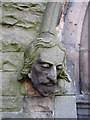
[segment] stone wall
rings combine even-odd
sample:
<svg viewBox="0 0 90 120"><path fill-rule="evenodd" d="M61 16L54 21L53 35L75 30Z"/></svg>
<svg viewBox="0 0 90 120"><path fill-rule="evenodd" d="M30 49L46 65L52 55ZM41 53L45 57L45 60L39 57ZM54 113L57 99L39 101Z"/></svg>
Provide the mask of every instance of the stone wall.
<svg viewBox="0 0 90 120"><path fill-rule="evenodd" d="M27 113L25 116L23 113L23 106L22 104L23 98L26 93L25 84L23 83L19 83L17 80L17 72L19 68L18 64L20 60L23 56L24 51L28 44L37 37L40 26L42 19L42 17L46 7L46 3L42 2L43 3L34 3L28 2L30 3L20 2L15 3L9 2L2 2L2 8L0 11L1 13L2 11L2 63L1 62L0 65L2 64L2 68L1 66L0 68L0 72L2 72L2 107L3 117L23 117L27 117ZM0 52L0 57L1 55L1 50ZM1 107L0 110L1 112ZM0 22L1 24L1 20Z"/></svg>
<svg viewBox="0 0 90 120"><path fill-rule="evenodd" d="M89 51L89 43L88 45L89 39L89 35L88 31L89 25L89 21L90 21L88 16L89 16L90 3L86 2L83 0L81 1L83 2L74 2L70 3L68 9L67 14L65 18L65 22L63 31L62 36L62 41L65 45L66 49L67 53L66 51L67 67L67 71L71 77L74 83L74 85L76 88L76 94L77 112L77 117L81 119L86 118L88 119L90 116L89 110L90 108L90 95L89 74L87 73L90 73L88 67L89 69L89 61L88 57L90 56Z"/></svg>
<svg viewBox="0 0 90 120"><path fill-rule="evenodd" d="M75 94L73 90L69 85L68 83L65 87L69 86L69 93L65 96L57 96L56 99L52 98L45 98L45 99L32 97L28 96L28 92L27 92L25 84L18 81L17 80L17 76L19 68L18 62L19 63L20 63L23 56L24 51L28 44L37 37L42 19L43 14L45 10L46 5L47 4L43 2L41 3L24 3L20 2L16 3L8 2L3 2L2 5L2 64L2 69L0 66L0 69L2 73L2 107L3 117L8 118L29 118L33 116L36 117L40 116L41 117L54 117L54 115L58 118L62 117L71 118L76 118ZM66 31L64 31L65 35L63 36L64 40L61 40L65 43L68 42L68 44L66 44L67 50L67 56L70 58L67 58L67 70L71 77L72 79L74 75L74 68L73 61L74 57L71 55L75 52L73 52L74 42L72 38L77 34L75 34L76 32L74 31L71 36L71 32L74 30L69 27L73 27L73 25L76 31L76 25L72 21L68 22ZM30 109L33 106L37 106L36 108ZM73 44L73 46L70 46L69 42ZM69 34L68 29L72 30ZM71 111L75 114L71 115ZM29 95L32 94L29 90ZM68 39L64 39L68 37L69 35ZM55 109L55 113L54 113L54 109ZM75 81L74 79L71 80ZM52 105L55 104L55 106ZM1 107L0 110L1 112Z"/></svg>

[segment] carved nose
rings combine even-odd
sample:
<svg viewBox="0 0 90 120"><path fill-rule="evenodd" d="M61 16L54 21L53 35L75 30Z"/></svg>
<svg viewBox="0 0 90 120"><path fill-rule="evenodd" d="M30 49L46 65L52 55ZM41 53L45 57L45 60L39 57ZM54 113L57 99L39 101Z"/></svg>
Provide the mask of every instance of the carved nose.
<svg viewBox="0 0 90 120"><path fill-rule="evenodd" d="M57 71L55 66L53 67L52 67L51 71L48 75L48 79L49 79L51 83L55 84L57 81Z"/></svg>

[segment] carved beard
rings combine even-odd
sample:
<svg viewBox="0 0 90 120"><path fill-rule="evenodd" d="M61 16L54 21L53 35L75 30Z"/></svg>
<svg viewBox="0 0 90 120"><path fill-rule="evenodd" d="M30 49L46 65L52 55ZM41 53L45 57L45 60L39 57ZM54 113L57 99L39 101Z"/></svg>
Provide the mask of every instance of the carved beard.
<svg viewBox="0 0 90 120"><path fill-rule="evenodd" d="M55 85L51 84L53 85L43 83L42 81L42 83L38 83L36 84L33 79L34 78L31 78L31 82L33 87L40 95L44 96L48 96L54 92L55 90L56 85Z"/></svg>

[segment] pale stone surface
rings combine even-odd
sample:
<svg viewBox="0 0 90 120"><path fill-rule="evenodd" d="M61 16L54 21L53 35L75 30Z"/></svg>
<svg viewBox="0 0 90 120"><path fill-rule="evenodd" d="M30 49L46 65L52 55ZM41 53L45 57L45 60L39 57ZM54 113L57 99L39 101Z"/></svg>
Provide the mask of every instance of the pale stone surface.
<svg viewBox="0 0 90 120"><path fill-rule="evenodd" d="M87 25L84 24L85 16L87 17L87 14L86 16L86 11L88 4L88 2L84 2L84 4L83 1L78 3L74 2L69 3L69 7L67 8L69 8L67 12L67 15L65 17L65 21L64 28L62 34L62 42L65 44L66 48L66 56L67 60L66 58L67 64L67 71L71 77L74 84L74 86L76 86L77 93L81 94L78 92L80 92L80 88L78 87L80 87L79 82L80 84L79 78L80 70L79 72L80 68L78 67L80 67L79 63L80 55L79 56L80 49L86 50L88 44L87 43L87 38L88 40L87 34L86 32L88 28L87 26L88 22L85 24ZM82 34L84 35L83 40L81 40L82 36ZM86 22L87 20L87 19L86 17ZM85 32L83 31L85 30ZM83 46L84 44L84 48ZM84 12L81 12L82 11ZM84 27L84 30L83 29Z"/></svg>
<svg viewBox="0 0 90 120"><path fill-rule="evenodd" d="M76 118L77 115L76 110L76 101L75 96L57 96L55 99L55 118Z"/></svg>
<svg viewBox="0 0 90 120"><path fill-rule="evenodd" d="M2 53L0 51L0 70L2 70Z"/></svg>
<svg viewBox="0 0 90 120"><path fill-rule="evenodd" d="M13 72L2 72L2 95L6 96L5 95L11 96L9 95L11 95L15 96L20 94L19 91L19 85L17 81L17 74Z"/></svg>
<svg viewBox="0 0 90 120"><path fill-rule="evenodd" d="M75 78L76 80L75 75L75 62L74 62L76 58L76 54L77 54L74 48L75 47L73 47L70 45L65 45L66 49L66 62L67 72L71 78L72 82L72 91L75 95L75 88L76 90L75 85Z"/></svg>
<svg viewBox="0 0 90 120"><path fill-rule="evenodd" d="M75 95L74 87L72 86L74 86L72 80L70 81L72 82L68 82L64 80L65 81L61 81L59 82L62 92L63 92L62 96L63 94L66 95Z"/></svg>
<svg viewBox="0 0 90 120"><path fill-rule="evenodd" d="M2 42L2 51L5 52L10 51L8 52L14 51L21 52L19 51L24 51L26 47L30 42L36 38L37 34L36 31L37 33L37 31L30 29L32 30L28 29L28 30L18 27L14 26L16 27L13 26L8 29L7 25L6 27L5 25L2 29L2 39L3 37Z"/></svg>
<svg viewBox="0 0 90 120"><path fill-rule="evenodd" d="M76 41L77 31L77 27L79 19L79 15L80 15L83 2L78 2L80 3L76 4L73 2L72 2L68 5L70 5L70 10L69 8L68 13L66 17L67 21L66 19L65 25L63 31L63 40L62 40L65 44L69 45L74 46L76 45Z"/></svg>
<svg viewBox="0 0 90 120"><path fill-rule="evenodd" d="M3 112L2 114L2 118L13 118L11 119L16 118L30 118L31 117L30 113L24 113L21 111L19 112Z"/></svg>
<svg viewBox="0 0 90 120"><path fill-rule="evenodd" d="M0 112L3 110L1 109L2 107L2 96L0 94Z"/></svg>
<svg viewBox="0 0 90 120"><path fill-rule="evenodd" d="M33 118L37 117L38 118L53 118L54 116L54 97L46 97L36 96L38 97L33 96L29 97L31 96L26 96L25 98L24 96L23 103L23 110L26 114L26 111L28 113L29 111L32 117Z"/></svg>
<svg viewBox="0 0 90 120"><path fill-rule="evenodd" d="M15 72L2 72L2 95L7 96L19 96L17 95L21 96L19 95L25 95L26 93L25 84L23 82L21 83L17 81L17 73Z"/></svg>
<svg viewBox="0 0 90 120"><path fill-rule="evenodd" d="M34 113L36 112L32 113L28 112L30 113L24 113L21 111L19 112L3 112L2 115L3 118L29 118L33 119L34 117L34 119L38 118L44 119L42 118L47 118L47 115L49 119L50 118L53 120L55 119L53 117L52 119L51 113L47 113L45 114L44 112L40 112ZM39 116L40 116L41 117L39 117Z"/></svg>
<svg viewBox="0 0 90 120"><path fill-rule="evenodd" d="M39 118L43 119L43 118L47 119L45 118L51 118L49 119L54 120L54 118L52 118L51 113L47 113L46 111L46 115L44 112L38 112L34 113L36 112L32 113L28 113L18 112L3 112L2 115L3 118L28 118L29 120L29 118L33 119L34 117L34 119Z"/></svg>
<svg viewBox="0 0 90 120"><path fill-rule="evenodd" d="M0 53L2 49L2 37L1 32L2 34L1 24L0 27Z"/></svg>
<svg viewBox="0 0 90 120"><path fill-rule="evenodd" d="M8 112L15 111L13 112L17 111L20 111L21 110L22 100L20 97L14 96L2 96L2 111L4 112Z"/></svg>
<svg viewBox="0 0 90 120"><path fill-rule="evenodd" d="M2 96L2 72L0 72L0 96Z"/></svg>
<svg viewBox="0 0 90 120"><path fill-rule="evenodd" d="M46 118L44 119L49 118L53 120L54 120L54 115L53 117L52 112L48 112L44 111L46 112L33 112L29 115L31 115L31 118ZM30 117L29 116L29 118L30 118Z"/></svg>
<svg viewBox="0 0 90 120"><path fill-rule="evenodd" d="M34 39L35 39L38 33L42 19L42 16L44 12L46 7L46 3L25 3L27 2L23 3L22 2L20 3L3 3L2 6L2 36L3 40L2 38L3 43L2 45L2 49L4 52L8 51L12 52L10 51L24 51L25 47Z"/></svg>
<svg viewBox="0 0 90 120"><path fill-rule="evenodd" d="M18 69L17 70L18 67L19 59L23 57L23 52L10 52L12 53L8 52L6 53L2 53L2 65L3 71L9 71L7 72L12 71L17 71Z"/></svg>
<svg viewBox="0 0 90 120"><path fill-rule="evenodd" d="M42 18L45 8L46 5L43 3L39 3L35 4L31 3L12 3L8 2L10 3L3 3L3 12L2 10L3 18L3 26L2 47L3 52L7 52L3 54L5 55L4 56L3 58L5 63L6 60L6 64L4 64L3 69L5 71L15 71L17 67L19 59L20 56L18 56L20 51L24 51L28 44L29 43L34 39L35 39L38 33L40 26ZM2 78L3 86L2 84L3 90L3 95L5 95L6 96L4 100L3 101L3 111L7 111L3 113L3 116L6 118L19 118L42 117L53 117L53 109L52 104L49 104L50 101L48 99L47 102L44 104L43 105L45 106L45 110L43 107L39 106L39 107L41 111L35 112L34 111L37 107L34 110L34 107L32 107L33 109L31 110L33 110L30 114L30 108L35 102L34 103L31 99L31 104L29 100L30 99L26 100L27 103L24 102L24 106L23 108L25 112L22 112L21 105L22 102L16 97L12 97L12 95L16 96L17 94L25 95L25 91L24 87L25 87L23 83L19 85L19 84L17 81L17 73L15 72L3 72L3 80ZM60 101L62 109L63 112L63 104L67 105L66 104L67 102L71 103L75 101L73 100L72 102L71 99L66 100L68 99L62 98L64 99L56 99L56 105L55 109L56 111L58 116L59 111L61 111L61 107L59 110L59 101ZM73 38L75 35L71 35L71 32L74 32L73 31L72 27L75 26L71 23L68 25L72 25L74 26L67 28L72 31L69 33L67 34L68 36ZM46 106L50 106L49 107L51 111L45 111L46 110ZM66 110L68 111L64 111L66 116L66 114L70 111ZM8 62L12 64L13 65L8 64ZM65 102L62 101L65 99ZM15 100L15 103L12 102ZM70 43L72 41L68 42ZM14 52L18 52L16 53L14 53ZM69 95L68 98L70 98ZM10 100L11 98L13 99L11 100ZM68 103L67 107L69 105ZM25 107L26 105L27 107L27 108ZM45 112L43 112L44 109ZM76 24L75 27L76 29ZM9 52L11 53L6 53ZM68 39L70 40L72 39ZM12 54L12 50L13 52ZM19 92L20 90L20 94ZM28 102L28 106L27 104ZM9 106L9 110L8 108ZM57 106L57 110L56 108ZM67 36L66 37L67 39ZM72 42L73 44L73 41ZM9 97L9 100L8 99ZM13 112L14 111L16 112ZM25 113L26 112L28 113ZM68 115L69 117L69 114Z"/></svg>
<svg viewBox="0 0 90 120"><path fill-rule="evenodd" d="M23 56L23 52L29 43L34 39L35 39L38 33L42 19L42 16L44 12L46 5L47 4L41 3L21 3L14 3L8 2L10 3L2 3L2 21L0 18L0 23L2 22L2 39L0 35L0 39L2 42L0 41L0 51L2 46L2 48L3 54L2 52L2 57L3 65L1 62L0 65L2 64L3 66L3 70L2 76L0 80L2 80L2 87L0 87L0 91L2 88L2 93L5 97L5 99L3 99L3 111L5 111L5 117L12 118L19 118L30 117L30 113L29 116L27 113L25 114L18 112L21 110L21 106L22 102L20 98L17 97L20 96L24 96L26 93L25 85L24 82L21 83L17 81L17 72L20 68L21 61ZM0 69L2 69L2 66L0 66ZM17 96L15 97L12 96ZM9 112L11 113L8 113Z"/></svg>

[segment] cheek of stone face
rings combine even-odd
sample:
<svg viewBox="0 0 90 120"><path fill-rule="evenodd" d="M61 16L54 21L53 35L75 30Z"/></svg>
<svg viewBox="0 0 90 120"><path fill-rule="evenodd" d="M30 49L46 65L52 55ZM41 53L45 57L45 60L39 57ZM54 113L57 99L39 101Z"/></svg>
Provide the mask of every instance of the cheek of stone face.
<svg viewBox="0 0 90 120"><path fill-rule="evenodd" d="M32 70L32 73L33 81L37 81L38 85L39 84L43 83L44 84L48 83L49 81L47 78L47 71L43 71L40 67L36 66L34 66Z"/></svg>

